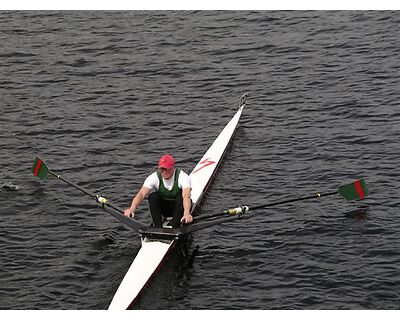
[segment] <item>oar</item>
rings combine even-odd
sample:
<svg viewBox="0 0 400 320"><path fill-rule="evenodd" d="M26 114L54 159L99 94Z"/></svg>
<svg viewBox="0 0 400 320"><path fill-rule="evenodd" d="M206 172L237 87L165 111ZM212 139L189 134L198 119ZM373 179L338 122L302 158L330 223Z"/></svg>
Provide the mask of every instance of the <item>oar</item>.
<svg viewBox="0 0 400 320"><path fill-rule="evenodd" d="M65 182L71 186L79 190L93 198L99 204L105 209L114 209L112 210L105 210L110 214L115 217L121 222L125 224L133 229L138 232L142 228L147 226L139 222L124 215L124 211L119 207L111 203L104 197L95 194L72 182L60 175L55 173L48 168L44 161L37 157L36 157L33 164L32 171L33 175L43 179L49 174Z"/></svg>
<svg viewBox="0 0 400 320"><path fill-rule="evenodd" d="M209 227L242 218L244 217L244 213L250 210L254 210L266 207L306 200L319 198L339 194L343 196L347 200L353 200L362 199L369 194L367 186L364 180L360 179L350 184L339 187L337 191L326 193L318 193L313 195L297 198L278 201L255 206L242 206L222 211L218 213L199 216L194 218L194 223L186 224L179 228L173 228L169 229L165 228L155 228L151 226L143 228L139 231L143 235L156 235L175 238L174 237L178 238L190 233L204 229Z"/></svg>
<svg viewBox="0 0 400 320"><path fill-rule="evenodd" d="M367 185L364 179L359 179L349 184L339 187L337 191L326 193L318 193L311 195L297 198L282 200L254 206L241 206L234 208L228 209L218 213L202 215L194 218L194 222L195 221L227 215L241 215L248 211L252 211L257 209L295 202L312 199L317 199L323 197L334 195L338 194L342 196L347 200L353 200L362 199L368 195L369 193Z"/></svg>

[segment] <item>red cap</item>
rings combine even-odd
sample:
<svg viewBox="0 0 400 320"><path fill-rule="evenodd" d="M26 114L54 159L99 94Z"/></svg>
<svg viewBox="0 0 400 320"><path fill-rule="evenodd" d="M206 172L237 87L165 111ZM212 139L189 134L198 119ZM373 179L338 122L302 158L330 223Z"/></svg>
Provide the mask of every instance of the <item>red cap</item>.
<svg viewBox="0 0 400 320"><path fill-rule="evenodd" d="M160 158L158 163L158 167L161 168L169 169L175 166L175 160L171 155L167 154L165 155L164 155Z"/></svg>

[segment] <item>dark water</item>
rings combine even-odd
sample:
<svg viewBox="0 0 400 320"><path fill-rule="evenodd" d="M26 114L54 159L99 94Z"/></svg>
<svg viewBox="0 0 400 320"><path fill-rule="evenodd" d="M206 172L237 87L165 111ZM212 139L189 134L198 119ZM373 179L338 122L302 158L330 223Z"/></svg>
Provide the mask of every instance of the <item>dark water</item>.
<svg viewBox="0 0 400 320"><path fill-rule="evenodd" d="M189 173L236 109L239 97L247 91L250 96L237 135L203 208L206 213L239 204L260 204L285 197L302 196L319 191L329 191L363 176L369 184L371 195L366 201L349 203L337 197L260 210L245 219L222 225L194 234L188 257L174 255L141 299L140 309L396 309L400 306L399 138L400 133L399 84L399 16L397 12L151 12L0 12L0 148L0 309L106 309L140 245L139 237L98 208L91 199L56 179L38 180L29 173L34 156L41 155L53 170L95 192L103 194L122 207L126 207L162 153L172 152L183 169ZM137 216L143 222L149 220L145 204Z"/></svg>

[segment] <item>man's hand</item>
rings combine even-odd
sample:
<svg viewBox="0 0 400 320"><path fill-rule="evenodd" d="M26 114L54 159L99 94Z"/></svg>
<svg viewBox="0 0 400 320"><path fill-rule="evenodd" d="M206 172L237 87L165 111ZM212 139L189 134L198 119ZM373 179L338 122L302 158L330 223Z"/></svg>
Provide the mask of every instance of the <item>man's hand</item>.
<svg viewBox="0 0 400 320"><path fill-rule="evenodd" d="M135 213L133 209L129 208L124 211L124 215L130 218L132 217L133 218Z"/></svg>
<svg viewBox="0 0 400 320"><path fill-rule="evenodd" d="M189 223L193 222L193 218L191 214L190 216L190 213L186 213L188 214L184 214L182 220L181 218L181 222L188 223Z"/></svg>

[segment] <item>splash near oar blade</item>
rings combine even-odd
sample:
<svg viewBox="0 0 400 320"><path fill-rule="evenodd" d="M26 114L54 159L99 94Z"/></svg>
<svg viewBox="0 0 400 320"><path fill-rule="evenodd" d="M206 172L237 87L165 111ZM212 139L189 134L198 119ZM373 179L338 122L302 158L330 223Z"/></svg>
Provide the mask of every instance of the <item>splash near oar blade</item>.
<svg viewBox="0 0 400 320"><path fill-rule="evenodd" d="M49 171L48 167L47 166L40 158L36 157L33 164L32 169L32 171L33 175L38 177L41 178L41 179L46 177Z"/></svg>
<svg viewBox="0 0 400 320"><path fill-rule="evenodd" d="M364 179L360 179L348 185L340 187L339 190L339 194L343 196L346 200L353 200L362 199L366 197L369 193L367 185Z"/></svg>

